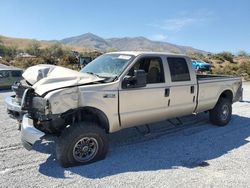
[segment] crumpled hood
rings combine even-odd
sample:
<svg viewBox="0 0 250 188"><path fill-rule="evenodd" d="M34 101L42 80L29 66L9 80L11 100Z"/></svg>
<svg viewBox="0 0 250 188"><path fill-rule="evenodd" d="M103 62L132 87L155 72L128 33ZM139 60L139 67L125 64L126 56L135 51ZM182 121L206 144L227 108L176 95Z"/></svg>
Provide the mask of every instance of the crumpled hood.
<svg viewBox="0 0 250 188"><path fill-rule="evenodd" d="M30 67L24 72L22 76L26 81L30 83L37 94L41 95L49 91L62 88L67 87L95 82L103 80L103 78L99 78L96 76L84 73L79 72L66 68L58 66L52 65L40 64L42 65L38 65Z"/></svg>

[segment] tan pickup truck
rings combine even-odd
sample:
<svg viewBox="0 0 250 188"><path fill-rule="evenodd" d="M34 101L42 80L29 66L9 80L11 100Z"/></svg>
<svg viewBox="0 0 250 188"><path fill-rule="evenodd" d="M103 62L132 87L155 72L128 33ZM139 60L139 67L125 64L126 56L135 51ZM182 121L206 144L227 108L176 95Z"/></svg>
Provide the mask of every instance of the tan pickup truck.
<svg viewBox="0 0 250 188"><path fill-rule="evenodd" d="M59 137L56 146L57 158L62 166L66 167L76 165L90 163L104 158L108 150L108 143L107 134L126 128L155 122L186 115L208 111L211 123L220 126L224 126L230 121L232 112L232 103L242 99L242 83L241 78L235 77L212 75L197 75L188 56L164 53L142 52L116 52L102 55L87 65L79 72L61 67L49 65L39 65L28 68L23 75L24 80L12 87L17 95L6 98L7 109L12 116L21 119L21 137L23 145L29 150L37 140L42 139L45 134L54 134Z"/></svg>

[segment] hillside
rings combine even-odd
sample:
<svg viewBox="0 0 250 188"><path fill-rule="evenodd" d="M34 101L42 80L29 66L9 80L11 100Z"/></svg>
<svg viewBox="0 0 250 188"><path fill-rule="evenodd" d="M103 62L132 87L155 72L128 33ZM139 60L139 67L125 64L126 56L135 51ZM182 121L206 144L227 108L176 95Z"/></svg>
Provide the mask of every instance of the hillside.
<svg viewBox="0 0 250 188"><path fill-rule="evenodd" d="M131 50L152 51L162 51L166 52L185 53L189 52L198 53L208 53L194 48L185 46L181 46L165 42L152 41L144 37L133 37L115 38L105 39L91 33L87 33L82 35L63 39L60 42L67 45L84 48L87 48L95 50L103 51L116 50L120 51L125 50Z"/></svg>
<svg viewBox="0 0 250 188"><path fill-rule="evenodd" d="M242 76L246 80L250 80L250 55L242 50L237 56L229 52L224 52L213 54L198 50L191 47L180 46L164 42L152 41L144 37L140 37L128 38L130 37L118 38L104 39L91 33L87 33L79 36L67 38L59 41L40 41L29 39L23 39L6 37L0 36L0 63L7 65L10 65L22 68L26 68L33 65L44 63L59 65L74 69L79 69L79 60L77 56L73 55L72 50L77 50L81 56L88 56L95 58L106 51L125 50L157 51L173 52L178 53L186 53L190 58L197 59L201 59L213 66L211 73ZM25 52L33 56L33 58L20 58L16 55L23 52Z"/></svg>
<svg viewBox="0 0 250 188"><path fill-rule="evenodd" d="M94 50L103 52L110 51L140 50L141 51L159 51L179 53L198 53L207 54L207 52L190 47L177 45L165 42L153 41L148 39L144 37L131 37L115 38L105 39L91 33L87 33L82 35L66 38L61 40L41 41L33 39L29 39L13 38L0 35L0 44L15 47L22 50L25 49L35 42L39 44L41 48L45 48L55 43L61 43L63 47L68 48L82 52L86 51L90 51Z"/></svg>
<svg viewBox="0 0 250 188"><path fill-rule="evenodd" d="M51 41L41 40L32 39L20 38L16 38L4 36L0 35L0 45L3 45L11 48L15 48L21 51L26 51L26 49L30 47L32 44L36 43L38 44L40 49L44 49L49 47L54 44L60 43L60 42L55 40ZM64 49L68 48L72 50L76 50L81 52L86 51L89 49L81 48L76 46L72 46L66 45L62 43L61 44Z"/></svg>
<svg viewBox="0 0 250 188"><path fill-rule="evenodd" d="M20 49L24 49L28 47L31 43L35 41L36 42L37 42L41 45L41 49L42 48L48 47L51 43L52 45L52 42L44 41L40 41L33 39L28 39L16 38L8 37L0 35L0 44L2 44L6 46L14 46Z"/></svg>

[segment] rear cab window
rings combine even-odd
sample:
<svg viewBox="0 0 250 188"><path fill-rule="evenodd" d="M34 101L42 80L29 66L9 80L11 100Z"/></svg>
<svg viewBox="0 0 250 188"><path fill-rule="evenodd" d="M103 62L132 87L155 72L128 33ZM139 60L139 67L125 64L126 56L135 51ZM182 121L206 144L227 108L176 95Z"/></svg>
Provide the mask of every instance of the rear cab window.
<svg viewBox="0 0 250 188"><path fill-rule="evenodd" d="M168 57L167 59L169 67L171 77L171 81L174 82L180 82L187 81L191 81L191 79L189 69L186 61L185 58L175 57Z"/></svg>

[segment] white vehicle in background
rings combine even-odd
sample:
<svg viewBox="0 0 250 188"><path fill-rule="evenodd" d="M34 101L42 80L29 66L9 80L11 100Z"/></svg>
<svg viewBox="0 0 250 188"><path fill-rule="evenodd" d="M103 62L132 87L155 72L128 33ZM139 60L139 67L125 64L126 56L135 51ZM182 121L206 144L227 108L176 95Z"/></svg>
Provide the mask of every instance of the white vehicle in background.
<svg viewBox="0 0 250 188"><path fill-rule="evenodd" d="M14 67L1 64L0 65L0 89L10 89L13 84L13 83L18 82L22 79L22 76L23 70L19 68Z"/></svg>
<svg viewBox="0 0 250 188"><path fill-rule="evenodd" d="M105 54L92 61L79 72L65 68L51 65L39 65L28 68L23 75L24 80L15 86L16 96L6 98L7 109L13 113L24 114L22 118L21 139L25 148L31 149L33 144L47 134L54 134L59 137L56 146L57 158L61 165L65 167L90 163L104 158L108 150L108 143L107 134L127 128L201 112L208 111L211 123L220 126L226 126L231 118L233 103L242 99L242 78L216 75L197 75L192 67L192 63L188 56L164 53L144 52L114 52Z"/></svg>

